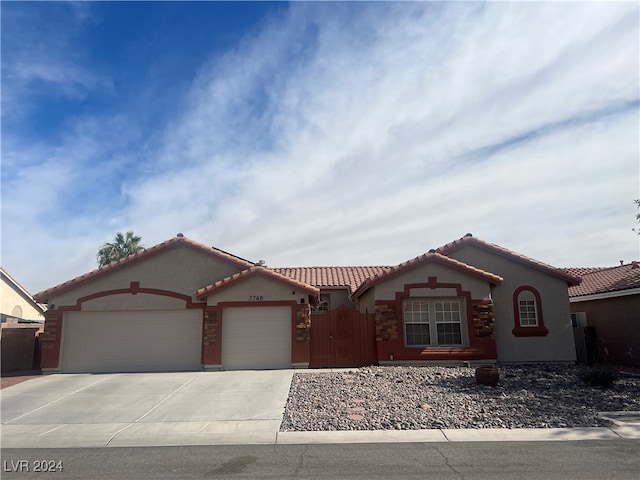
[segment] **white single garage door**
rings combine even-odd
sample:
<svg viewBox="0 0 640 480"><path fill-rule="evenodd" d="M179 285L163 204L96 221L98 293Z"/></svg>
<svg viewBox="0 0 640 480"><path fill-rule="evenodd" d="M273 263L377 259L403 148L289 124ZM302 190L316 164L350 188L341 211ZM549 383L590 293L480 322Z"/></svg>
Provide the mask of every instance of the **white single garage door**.
<svg viewBox="0 0 640 480"><path fill-rule="evenodd" d="M266 369L291 368L291 307L230 307L223 309L222 318L223 341L222 346L222 366L224 370L245 369Z"/></svg>
<svg viewBox="0 0 640 480"><path fill-rule="evenodd" d="M62 352L62 371L70 373L87 372L132 372L197 370L201 369L202 312L198 310L96 312L69 312L65 314L63 325Z"/></svg>

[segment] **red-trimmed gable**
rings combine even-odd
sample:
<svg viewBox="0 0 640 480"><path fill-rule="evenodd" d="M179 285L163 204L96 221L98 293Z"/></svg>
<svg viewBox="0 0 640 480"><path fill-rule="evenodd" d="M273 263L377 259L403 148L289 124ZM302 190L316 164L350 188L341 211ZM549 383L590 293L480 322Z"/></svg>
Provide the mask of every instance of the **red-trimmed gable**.
<svg viewBox="0 0 640 480"><path fill-rule="evenodd" d="M196 296L199 300L205 298L212 294L239 282L257 275L266 277L270 279L296 288L315 296L319 295L319 289L310 285L293 279L287 276L283 275L261 266L254 266L236 274L216 282L206 287L200 289L196 292Z"/></svg>
<svg viewBox="0 0 640 480"><path fill-rule="evenodd" d="M520 254L495 244L483 241L468 234L461 238L436 249L436 252L447 256L469 245L472 245L510 259L543 272L547 274L561 279L565 281L571 286L580 284L582 278L570 274L562 270L526 256Z"/></svg>
<svg viewBox="0 0 640 480"><path fill-rule="evenodd" d="M364 281L352 296L355 300L366 292L369 288L422 265L430 263L439 263L457 270L469 275L477 277L495 285L500 285L504 279L499 276L485 271L435 252L429 252L391 268Z"/></svg>
<svg viewBox="0 0 640 480"><path fill-rule="evenodd" d="M46 303L49 297L59 294L78 287L112 272L117 271L166 251L180 246L190 248L242 269L251 268L254 264L248 261L213 247L210 247L190 239L179 234L171 239L163 242L120 260L99 268L36 294L34 298L37 302Z"/></svg>

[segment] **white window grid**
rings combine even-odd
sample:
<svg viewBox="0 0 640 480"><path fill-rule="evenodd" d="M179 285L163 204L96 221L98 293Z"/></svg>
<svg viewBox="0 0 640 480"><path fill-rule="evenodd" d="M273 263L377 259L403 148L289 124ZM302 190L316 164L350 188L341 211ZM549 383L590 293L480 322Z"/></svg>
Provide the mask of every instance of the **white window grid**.
<svg viewBox="0 0 640 480"><path fill-rule="evenodd" d="M519 302L520 325L524 327L534 327L538 325L536 304L535 300L525 299L521 299Z"/></svg>
<svg viewBox="0 0 640 480"><path fill-rule="evenodd" d="M405 342L411 346L425 346L431 343L429 311L429 304L425 301L406 301L404 304L404 317L406 337Z"/></svg>

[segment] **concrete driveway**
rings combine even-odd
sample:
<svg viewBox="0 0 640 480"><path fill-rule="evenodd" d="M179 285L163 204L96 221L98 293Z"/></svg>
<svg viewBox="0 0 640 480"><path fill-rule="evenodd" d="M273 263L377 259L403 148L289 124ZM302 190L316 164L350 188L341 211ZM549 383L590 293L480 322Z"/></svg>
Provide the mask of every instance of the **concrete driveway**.
<svg viewBox="0 0 640 480"><path fill-rule="evenodd" d="M125 374L70 374L45 376L4 389L0 392L2 427L2 448L138 446L274 443L282 418L294 370L269 371L192 372Z"/></svg>

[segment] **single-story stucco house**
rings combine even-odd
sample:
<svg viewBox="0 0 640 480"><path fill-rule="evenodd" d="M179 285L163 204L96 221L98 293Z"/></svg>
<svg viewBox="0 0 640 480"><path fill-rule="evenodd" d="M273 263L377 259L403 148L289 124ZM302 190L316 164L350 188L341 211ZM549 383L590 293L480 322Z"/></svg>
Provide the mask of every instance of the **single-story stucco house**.
<svg viewBox="0 0 640 480"><path fill-rule="evenodd" d="M0 311L2 318L2 323L6 323L7 320L14 320L20 323L40 323L44 322L44 307L36 302L29 290L25 287L8 272L4 267L0 266Z"/></svg>
<svg viewBox="0 0 640 480"><path fill-rule="evenodd" d="M574 362L575 354L567 287L581 283L579 277L469 235L396 266L269 268L179 235L131 256L36 294L36 300L48 304L44 333L41 337L43 371L52 372L156 371L214 369L308 368L316 354L310 346L314 326L328 312L341 311L374 318L375 326L370 332L376 364L474 362Z"/></svg>
<svg viewBox="0 0 640 480"><path fill-rule="evenodd" d="M0 364L2 373L32 370L38 367L39 362L37 344L37 335L44 329L44 306L37 303L28 289L24 286L4 268L0 265L0 313L1 317L0 330Z"/></svg>

